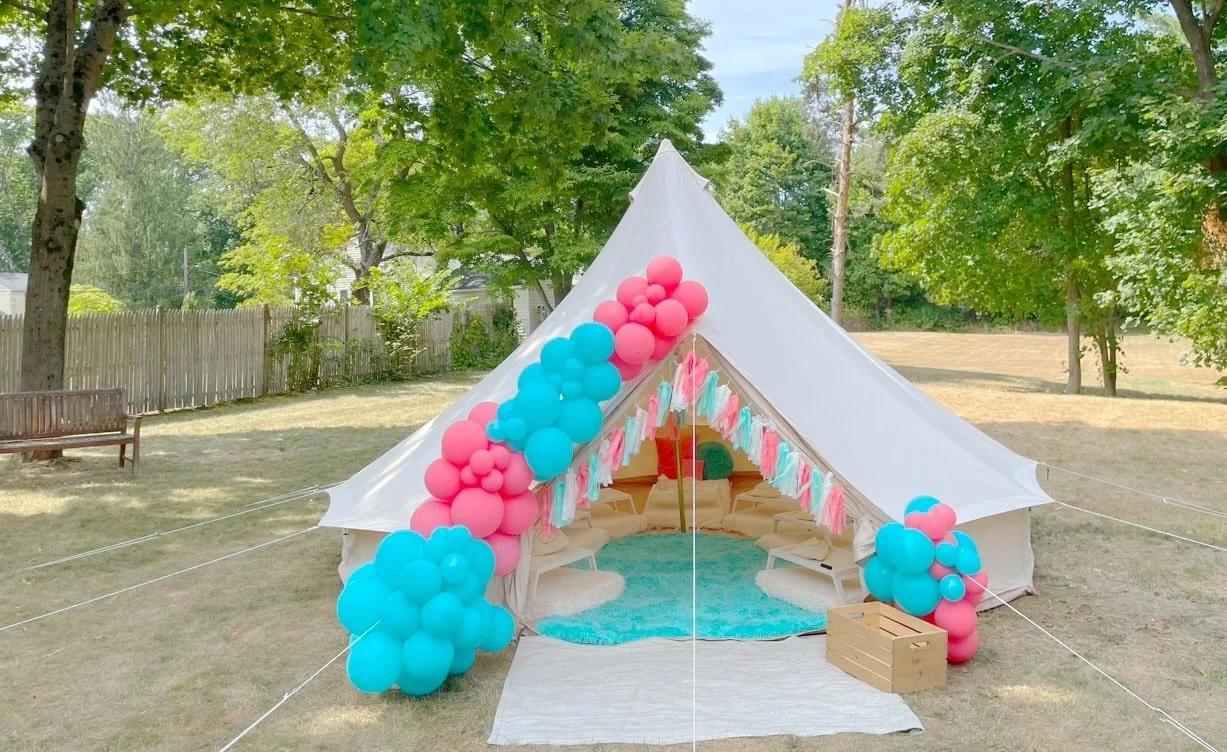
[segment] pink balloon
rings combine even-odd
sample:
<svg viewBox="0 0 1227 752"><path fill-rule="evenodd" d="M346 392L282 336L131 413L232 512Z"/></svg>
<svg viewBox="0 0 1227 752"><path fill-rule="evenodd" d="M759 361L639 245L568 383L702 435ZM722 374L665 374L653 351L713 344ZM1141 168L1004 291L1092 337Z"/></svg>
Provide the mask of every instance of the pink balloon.
<svg viewBox="0 0 1227 752"><path fill-rule="evenodd" d="M466 526L474 538L484 537L497 530L502 521L503 513L502 498L498 495L476 487L460 491L451 505L451 512L453 524Z"/></svg>
<svg viewBox="0 0 1227 752"><path fill-rule="evenodd" d="M504 477L502 472L497 469L492 469L488 474L481 478L480 484L483 489L489 492L497 492L502 489L504 482Z"/></svg>
<svg viewBox="0 0 1227 752"><path fill-rule="evenodd" d="M977 623L977 613L975 607L965 600L957 601L949 601L941 598L933 614L935 624L948 632L951 637L964 637L975 632Z"/></svg>
<svg viewBox="0 0 1227 752"><path fill-rule="evenodd" d="M680 339L680 336L670 337L663 337L657 336L651 359L656 362L662 360L670 354Z"/></svg>
<svg viewBox="0 0 1227 752"><path fill-rule="evenodd" d="M986 570L983 569L975 575L964 575L962 576L965 587L965 592L964 601L969 603L973 606L978 606L984 598L985 590L988 586L988 576Z"/></svg>
<svg viewBox="0 0 1227 752"><path fill-rule="evenodd" d="M696 281L688 280L680 283L676 289L672 291L671 298L678 301L686 308L689 318L693 321L705 312L708 306L708 294L704 286Z"/></svg>
<svg viewBox="0 0 1227 752"><path fill-rule="evenodd" d="M469 460L469 466L477 476L486 476L494 467L494 460L490 450L482 449L474 452Z"/></svg>
<svg viewBox="0 0 1227 752"><path fill-rule="evenodd" d="M668 294L664 287L658 284L650 284L645 293L647 302L654 305L667 298Z"/></svg>
<svg viewBox="0 0 1227 752"><path fill-rule="evenodd" d="M650 303L645 300L644 302L637 304L630 314L630 321L647 326L652 324L655 320L656 316L656 311Z"/></svg>
<svg viewBox="0 0 1227 752"><path fill-rule="evenodd" d="M952 636L948 638L948 663L959 664L967 662L978 652L979 642L978 629L963 638L956 638Z"/></svg>
<svg viewBox="0 0 1227 752"><path fill-rule="evenodd" d="M535 494L526 492L504 500L503 520L498 529L499 532L511 535L517 535L528 529L536 522L538 514L538 504Z"/></svg>
<svg viewBox="0 0 1227 752"><path fill-rule="evenodd" d="M525 491L529 488L533 480L533 473L522 453L511 453L507 467L503 471L503 483L502 492L506 495L516 495Z"/></svg>
<svg viewBox="0 0 1227 752"><path fill-rule="evenodd" d="M520 544L517 536L496 532L484 538L486 542L491 548L495 556L495 575L499 577L505 576L515 570L520 558Z"/></svg>
<svg viewBox="0 0 1227 752"><path fill-rule="evenodd" d="M689 320L686 308L679 301L672 299L666 299L658 303L655 308L655 331L660 335L666 337L673 337L681 334L685 329Z"/></svg>
<svg viewBox="0 0 1227 752"><path fill-rule="evenodd" d="M913 512L905 517L905 526L919 530L932 540L940 540L950 532L949 528L943 526L941 517L927 512Z"/></svg>
<svg viewBox="0 0 1227 752"><path fill-rule="evenodd" d="M628 381L633 379L641 373L643 369L643 363L633 365L625 362L615 354L608 361L616 367L623 381Z"/></svg>
<svg viewBox="0 0 1227 752"><path fill-rule="evenodd" d="M427 491L433 496L442 500L449 500L457 494L461 487L460 471L456 467L446 460L441 458L436 460L429 465L424 474L424 481Z"/></svg>
<svg viewBox="0 0 1227 752"><path fill-rule="evenodd" d="M593 320L604 325L612 331L615 332L628 321L628 312L626 306L615 300L601 302L596 308L593 315Z"/></svg>
<svg viewBox="0 0 1227 752"><path fill-rule="evenodd" d="M468 415L468 419L476 423L480 426L484 427L497 418L498 403L492 402L483 402L475 406Z"/></svg>
<svg viewBox="0 0 1227 752"><path fill-rule="evenodd" d="M680 284L683 274L683 267L677 259L669 256L660 256L649 262L646 272L648 283L659 285L667 292L674 290Z"/></svg>
<svg viewBox="0 0 1227 752"><path fill-rule="evenodd" d="M471 467L465 466L459 470L459 478L462 484L467 487L475 486L479 483L477 477Z"/></svg>
<svg viewBox="0 0 1227 752"><path fill-rule="evenodd" d="M486 449L488 445L488 440L485 434L485 427L474 421L468 420L461 420L448 427L443 434L442 443L442 451L443 457L453 464L459 467L466 465L474 452Z"/></svg>
<svg viewBox="0 0 1227 752"><path fill-rule="evenodd" d="M628 309L633 307L635 298L640 295L644 295L648 286L648 282L644 278L636 276L630 276L617 286L616 299Z"/></svg>
<svg viewBox="0 0 1227 752"><path fill-rule="evenodd" d="M428 538L438 527L452 526L451 510L448 505L437 499L431 499L427 500L414 511L411 517L410 524L410 529Z"/></svg>
<svg viewBox="0 0 1227 752"><path fill-rule="evenodd" d="M632 309L646 303L649 303L646 293L635 296L631 303L631 307Z"/></svg>
<svg viewBox="0 0 1227 752"><path fill-rule="evenodd" d="M940 582L943 577L955 572L954 568L946 566L935 560L928 570L931 576Z"/></svg>
<svg viewBox="0 0 1227 752"><path fill-rule="evenodd" d="M931 519L935 520L935 526L945 529L943 535L949 534L956 524L957 520L957 516L955 510L948 505L941 503L931 508L928 513Z"/></svg>
<svg viewBox="0 0 1227 752"><path fill-rule="evenodd" d="M499 470L506 470L511 456L510 450L503 444L495 444L490 449L495 468Z"/></svg>
<svg viewBox="0 0 1227 752"><path fill-rule="evenodd" d="M655 346L655 336L651 330L641 324L631 322L619 329L615 336L615 354L625 362L632 365L644 364L650 358Z"/></svg>

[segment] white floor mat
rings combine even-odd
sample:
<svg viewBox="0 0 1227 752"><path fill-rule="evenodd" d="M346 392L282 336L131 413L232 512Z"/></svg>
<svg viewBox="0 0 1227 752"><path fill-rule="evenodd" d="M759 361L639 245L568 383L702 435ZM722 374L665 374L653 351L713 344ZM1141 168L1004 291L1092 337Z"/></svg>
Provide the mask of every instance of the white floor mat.
<svg viewBox="0 0 1227 752"><path fill-rule="evenodd" d="M881 734L922 728L920 721L899 696L878 691L825 662L825 636L768 641L681 641L651 639L615 646L578 645L543 637L522 637L507 678L489 740L490 744L588 745L602 743L667 744L725 738L781 735L818 736L849 732ZM696 671L692 673L692 649L696 650ZM692 714L692 695L697 698L697 715Z"/></svg>
<svg viewBox="0 0 1227 752"><path fill-rule="evenodd" d="M625 588L625 580L620 573L604 570L592 571L563 567L546 573L541 577L533 600L530 604L526 620L531 623L552 616L564 616L576 614L601 605L620 596Z"/></svg>
<svg viewBox="0 0 1227 752"><path fill-rule="evenodd" d="M756 585L768 595L807 610L822 613L826 611L828 607L841 605L832 580L819 574L799 567L781 568L759 571L755 578ZM846 602L854 603L863 600L864 595L851 579L844 582Z"/></svg>

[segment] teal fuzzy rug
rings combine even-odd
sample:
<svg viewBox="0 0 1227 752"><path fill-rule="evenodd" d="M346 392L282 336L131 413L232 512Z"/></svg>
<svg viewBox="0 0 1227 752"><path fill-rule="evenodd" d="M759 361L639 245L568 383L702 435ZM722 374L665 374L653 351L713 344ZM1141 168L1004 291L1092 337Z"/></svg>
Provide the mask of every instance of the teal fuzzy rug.
<svg viewBox="0 0 1227 752"><path fill-rule="evenodd" d="M613 540L597 554L599 568L621 573L627 582L623 594L614 600L573 616L545 618L535 626L542 635L577 643L604 645L620 644L650 637L684 638L692 635L692 539L689 533L662 533L631 536ZM704 533L697 534L697 636L702 639L754 639L777 638L826 628L826 615L807 611L764 594L755 583L755 574L765 567L766 555L751 540Z"/></svg>

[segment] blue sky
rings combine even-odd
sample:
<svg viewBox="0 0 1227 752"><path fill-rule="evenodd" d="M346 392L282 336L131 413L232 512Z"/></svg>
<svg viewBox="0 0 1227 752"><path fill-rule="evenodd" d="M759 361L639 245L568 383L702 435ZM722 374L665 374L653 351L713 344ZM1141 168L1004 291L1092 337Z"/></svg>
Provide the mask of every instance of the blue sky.
<svg viewBox="0 0 1227 752"><path fill-rule="evenodd" d="M792 94L799 90L794 79L799 75L804 55L832 30L839 5L838 0L690 0L688 6L691 14L711 22L712 32L704 44L706 57L714 64L713 74L724 92L724 104L705 120L704 129L709 141L731 117L742 117L756 99L776 94Z"/></svg>

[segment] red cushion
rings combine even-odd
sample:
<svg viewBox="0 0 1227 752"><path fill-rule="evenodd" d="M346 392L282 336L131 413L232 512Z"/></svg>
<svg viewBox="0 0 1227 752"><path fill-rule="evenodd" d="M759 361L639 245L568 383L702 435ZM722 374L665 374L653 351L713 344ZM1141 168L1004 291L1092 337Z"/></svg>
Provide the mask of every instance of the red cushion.
<svg viewBox="0 0 1227 752"><path fill-rule="evenodd" d="M677 480L677 458L674 450L675 444L671 439L655 439L658 458L657 476L662 475L669 479ZM687 477L693 477L702 478L703 462L693 458L695 448L689 436L683 436L680 442L683 468L683 474Z"/></svg>

